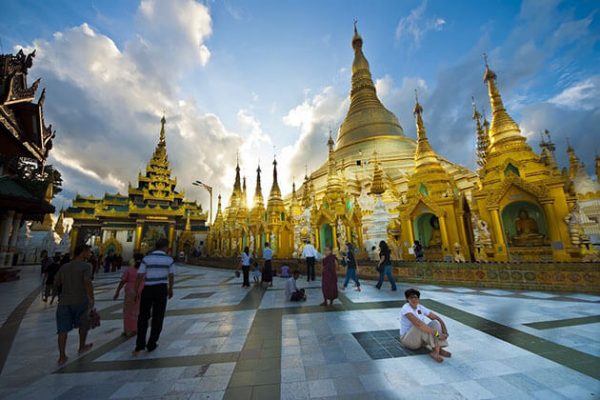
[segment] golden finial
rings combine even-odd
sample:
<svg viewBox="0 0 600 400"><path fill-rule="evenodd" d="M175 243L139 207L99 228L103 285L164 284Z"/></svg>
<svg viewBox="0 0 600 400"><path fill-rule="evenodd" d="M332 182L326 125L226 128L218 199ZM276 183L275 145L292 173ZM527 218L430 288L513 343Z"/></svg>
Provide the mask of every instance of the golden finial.
<svg viewBox="0 0 600 400"><path fill-rule="evenodd" d="M418 115L419 116L423 113L423 109L418 100L418 92L416 88L414 89L415 93L415 99L416 101L415 106L413 111L414 115Z"/></svg>
<svg viewBox="0 0 600 400"><path fill-rule="evenodd" d="M357 23L358 21L356 17L354 19L353 25L354 23L354 32L357 36L358 35L357 28Z"/></svg>
<svg viewBox="0 0 600 400"><path fill-rule="evenodd" d="M477 121L478 125L480 123L481 115L478 111L476 106L476 102L475 101L474 96L471 96L473 112L472 119Z"/></svg>
<svg viewBox="0 0 600 400"><path fill-rule="evenodd" d="M329 129L329 137L327 142L328 148L329 146L329 151L332 153L335 142L333 140L332 135L332 131L333 130Z"/></svg>

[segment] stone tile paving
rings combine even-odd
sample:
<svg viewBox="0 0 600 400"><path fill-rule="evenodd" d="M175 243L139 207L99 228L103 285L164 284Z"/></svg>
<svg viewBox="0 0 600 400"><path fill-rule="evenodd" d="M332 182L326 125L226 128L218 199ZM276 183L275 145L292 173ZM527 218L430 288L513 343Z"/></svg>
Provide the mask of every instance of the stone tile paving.
<svg viewBox="0 0 600 400"><path fill-rule="evenodd" d="M600 296L421 285L423 302L444 318L450 331L450 348L454 356L438 366L427 354L409 353L398 356L379 358L375 347L393 347L393 335L399 328L399 309L404 302L402 293L408 285L400 283L397 292L391 292L386 284L381 291L375 289L372 282L364 281L361 293L349 286L332 307L321 307L320 282L299 281L297 286L307 288L308 302L291 304L284 299L285 280L275 277L273 288L241 289L241 280L230 271L179 265L174 299L170 300L159 348L153 353L132 357L133 339L122 338L121 301L111 301L120 273L99 274L95 281L97 306L104 318L100 327L90 332L94 350L79 358L76 354L76 333L71 333L68 344L69 362L63 369L56 366L55 306L46 305L37 297L29 307L23 300L39 293L39 267L24 267L21 281L0 284L0 312L4 319L0 333L12 340L0 343L7 355L0 376L0 398L5 399L304 399L485 399L592 399L600 397L600 351L599 334ZM368 352L356 336L374 339L376 345Z"/></svg>

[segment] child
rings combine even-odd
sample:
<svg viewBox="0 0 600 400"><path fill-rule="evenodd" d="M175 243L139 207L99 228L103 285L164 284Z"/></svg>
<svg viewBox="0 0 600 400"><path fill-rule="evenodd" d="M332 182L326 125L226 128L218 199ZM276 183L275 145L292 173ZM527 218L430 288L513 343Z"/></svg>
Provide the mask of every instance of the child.
<svg viewBox="0 0 600 400"><path fill-rule="evenodd" d="M260 284L261 274L258 263L259 262L255 261L253 266L252 275L255 285L259 285Z"/></svg>

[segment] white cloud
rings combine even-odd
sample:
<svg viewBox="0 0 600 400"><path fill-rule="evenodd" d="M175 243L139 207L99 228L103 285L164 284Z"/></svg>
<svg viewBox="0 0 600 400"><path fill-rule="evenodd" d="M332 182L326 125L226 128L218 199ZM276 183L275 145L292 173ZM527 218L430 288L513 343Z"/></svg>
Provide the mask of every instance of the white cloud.
<svg viewBox="0 0 600 400"><path fill-rule="evenodd" d="M288 166L288 180L295 176L299 183L299 178L304 176L306 164L310 171L318 168L327 157L327 149L326 145L329 129L333 131L334 140L337 133L337 129L349 107L349 97L336 93L333 87L328 86L310 98L306 98L302 103L289 110L283 118L284 125L299 128L300 134L294 145L286 146L282 151L282 159L287 160Z"/></svg>
<svg viewBox="0 0 600 400"><path fill-rule="evenodd" d="M600 75L597 75L576 83L565 89L560 93L549 100L550 103L574 109L593 110L600 107Z"/></svg>
<svg viewBox="0 0 600 400"><path fill-rule="evenodd" d="M446 24L446 20L440 17L428 18L425 15L427 7L427 0L423 0L420 5L411 11L409 15L400 19L396 28L395 35L396 41L400 41L411 37L415 47L419 47L424 36L431 31L441 31Z"/></svg>
<svg viewBox="0 0 600 400"><path fill-rule="evenodd" d="M205 41L212 34L212 21L207 7L193 0L161 1L145 0L140 3L135 21L136 36L119 47L111 37L85 24L56 33L49 39L37 39L27 48L37 48L37 54L31 74L42 78L48 94L45 108L46 120L56 128L57 136L50 160L64 173L62 200L77 193L99 195L105 192L126 191L127 182L136 183L138 171L143 170L157 143L163 109L166 114L167 146L173 174L178 180L178 189L187 192L190 199L200 199L208 210L208 195L190 184L194 179L201 179L213 185L227 199L230 193L230 182L226 179L235 164L234 151L243 147L246 136L249 140L264 139L251 125L240 125L240 132L229 131L215 114L201 112L193 98L182 98L182 77L195 68L200 68L210 60L210 52Z"/></svg>

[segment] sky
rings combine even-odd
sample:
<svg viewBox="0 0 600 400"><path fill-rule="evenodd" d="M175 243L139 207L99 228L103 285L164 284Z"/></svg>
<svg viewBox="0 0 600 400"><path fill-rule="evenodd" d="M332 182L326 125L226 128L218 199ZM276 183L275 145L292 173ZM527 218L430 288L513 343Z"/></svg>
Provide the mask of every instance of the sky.
<svg viewBox="0 0 600 400"><path fill-rule="evenodd" d="M592 175L595 152L600 151L600 3L596 0L469 1L415 0L392 1L312 0L301 1L89 0L0 0L0 50L4 53L36 49L36 57L28 81L41 77L46 90L45 119L57 132L49 159L63 174L63 190L53 201L58 208L68 205L75 194L100 196L107 193L126 193L128 184L136 185L138 172L144 169L157 143L162 113L166 116L167 149L178 189L208 209L208 192L190 183L198 178L214 188L214 195L223 194L224 207L232 189L237 154L243 175L247 177L248 191L254 193L257 165L261 165L263 193L266 198L271 185L273 156L278 158L279 183L284 194L291 191L292 180L300 184L306 171L318 168L327 156L326 141L330 128L335 135L349 107L353 22L356 17L380 100L398 117L406 135L417 137L412 109L417 88L431 144L440 155L453 162L475 169L475 130L472 118L471 98L489 114L490 107L483 79L483 52L488 54L490 66L496 73L505 104L533 148L539 152L540 132L548 128L556 145L559 164L566 165L567 138Z"/></svg>

